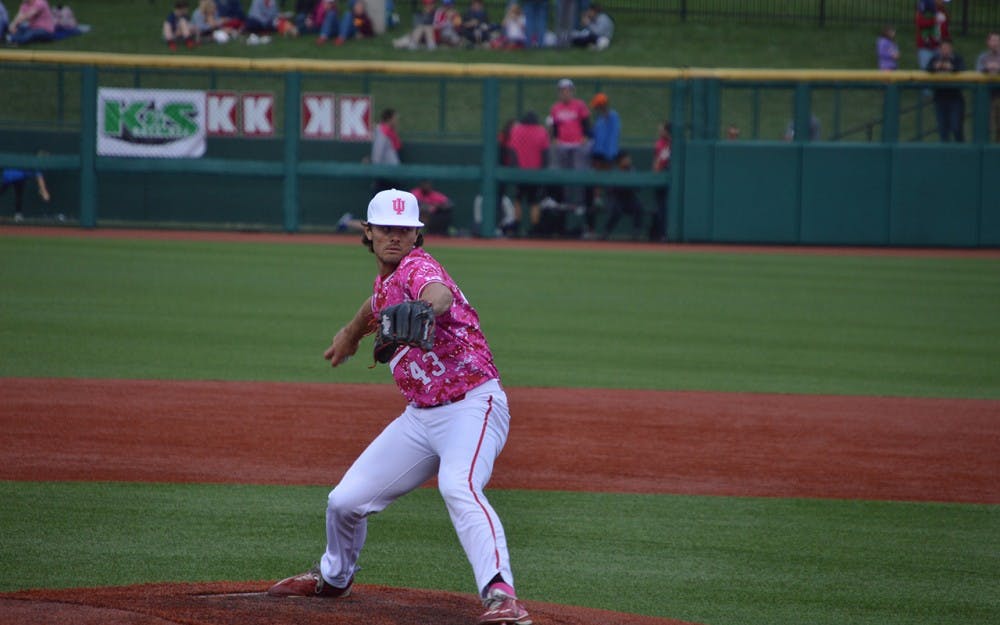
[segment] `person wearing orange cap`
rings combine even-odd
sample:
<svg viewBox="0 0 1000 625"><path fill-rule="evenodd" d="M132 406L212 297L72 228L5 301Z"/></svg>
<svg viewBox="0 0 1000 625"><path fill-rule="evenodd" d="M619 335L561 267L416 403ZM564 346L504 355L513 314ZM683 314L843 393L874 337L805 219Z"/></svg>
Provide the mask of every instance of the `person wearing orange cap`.
<svg viewBox="0 0 1000 625"><path fill-rule="evenodd" d="M613 169L619 150L619 145L621 130L621 121L618 113L610 107L608 96L604 93L599 92L593 96L590 102L590 107L593 111L593 137L590 150L591 165L594 170L605 171ZM594 187L591 193L592 199L588 204L586 219L588 227L593 233L597 212L604 200L604 190L600 187Z"/></svg>

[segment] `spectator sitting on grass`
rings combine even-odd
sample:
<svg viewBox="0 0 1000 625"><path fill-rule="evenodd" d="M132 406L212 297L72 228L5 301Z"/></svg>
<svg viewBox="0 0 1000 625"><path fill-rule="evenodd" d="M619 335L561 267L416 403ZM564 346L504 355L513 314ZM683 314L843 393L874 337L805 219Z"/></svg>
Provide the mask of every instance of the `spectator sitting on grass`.
<svg viewBox="0 0 1000 625"><path fill-rule="evenodd" d="M335 40L339 33L340 16L338 14L338 6L335 0L321 0L316 9L313 18L314 22L318 25L318 33L317 44L321 45L329 41Z"/></svg>
<svg viewBox="0 0 1000 625"><path fill-rule="evenodd" d="M436 44L447 46L457 46L462 41L457 29L461 26L461 17L454 7L454 0L442 0L441 5L434 13L433 23Z"/></svg>
<svg viewBox="0 0 1000 625"><path fill-rule="evenodd" d="M593 3L586 11L581 19L582 28L571 33L571 43L577 47L589 47L595 50L604 50L610 45L614 32L615 24L611 17L603 10L599 4Z"/></svg>
<svg viewBox="0 0 1000 625"><path fill-rule="evenodd" d="M346 40L366 38L374 36L374 30L373 23L367 11L364 0L355 0L351 6L351 10L344 15L341 19L338 35L334 41L334 45L342 45Z"/></svg>
<svg viewBox="0 0 1000 625"><path fill-rule="evenodd" d="M488 15L482 0L472 0L467 11L463 14L459 34L466 40L466 44L470 47L484 46L488 44L492 34L497 30L497 26L489 22Z"/></svg>
<svg viewBox="0 0 1000 625"><path fill-rule="evenodd" d="M242 7L240 0L217 0L216 3L219 16L223 23L224 27L237 31L241 30L246 19L246 15Z"/></svg>
<svg viewBox="0 0 1000 625"><path fill-rule="evenodd" d="M503 34L502 40L504 47L509 49L520 48L524 48L528 43L526 27L526 19L519 4L514 1L509 7L505 16L502 21L501 26Z"/></svg>
<svg viewBox="0 0 1000 625"><path fill-rule="evenodd" d="M392 45L399 50L404 48L414 50L424 47L429 50L436 49L436 40L434 28L435 7L434 0L423 0L421 11L414 16L414 27L410 33L394 40Z"/></svg>
<svg viewBox="0 0 1000 625"><path fill-rule="evenodd" d="M8 28L9 34L9 42L16 45L22 45L34 42L40 42L51 41L55 34L55 20L49 4L44 0L26 0L21 4L17 14L11 22Z"/></svg>
<svg viewBox="0 0 1000 625"><path fill-rule="evenodd" d="M162 27L162 35L165 42L171 51L177 51L178 43L182 42L189 48L193 48L195 44L194 37L194 29L189 19L189 5L187 0L177 0L172 11L167 15Z"/></svg>

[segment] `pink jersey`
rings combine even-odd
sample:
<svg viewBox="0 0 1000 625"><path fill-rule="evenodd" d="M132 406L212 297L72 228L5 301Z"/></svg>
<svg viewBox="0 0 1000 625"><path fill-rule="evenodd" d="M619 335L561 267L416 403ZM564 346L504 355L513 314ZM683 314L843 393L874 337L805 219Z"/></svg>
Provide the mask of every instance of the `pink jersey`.
<svg viewBox="0 0 1000 625"><path fill-rule="evenodd" d="M589 117L589 110L586 104L580 99L573 99L568 102L556 101L551 108L550 115L556 127L556 142L563 144L577 145L584 142L585 138L583 126L583 121Z"/></svg>
<svg viewBox="0 0 1000 625"><path fill-rule="evenodd" d="M654 154L653 171L661 171L669 168L671 159L671 139L664 137L659 137L656 142L654 148Z"/></svg>
<svg viewBox="0 0 1000 625"><path fill-rule="evenodd" d="M386 277L378 276L374 282L372 308L376 315L384 308L408 300L417 300L424 286L436 282L445 285L455 298L450 309L436 318L434 350L424 352L418 348L404 347L397 352L389 364L398 388L410 403L419 407L430 407L457 400L470 390L489 380L499 378L487 341L480 328L478 314L468 302L454 281L433 257L421 248L417 248L404 257L394 272Z"/></svg>
<svg viewBox="0 0 1000 625"><path fill-rule="evenodd" d="M431 213L440 208L451 204L451 200L444 194L436 190L427 191L417 186L409 191L417 198L419 205L427 204Z"/></svg>
<svg viewBox="0 0 1000 625"><path fill-rule="evenodd" d="M28 23L28 28L52 32L55 30L55 20L48 3L44 0L27 0L20 5L19 12L24 11L30 16Z"/></svg>
<svg viewBox="0 0 1000 625"><path fill-rule="evenodd" d="M515 123L511 129L509 144L517 155L519 167L525 169L541 169L544 163L544 153L549 147L550 143L548 135L544 127L538 124L529 124Z"/></svg>

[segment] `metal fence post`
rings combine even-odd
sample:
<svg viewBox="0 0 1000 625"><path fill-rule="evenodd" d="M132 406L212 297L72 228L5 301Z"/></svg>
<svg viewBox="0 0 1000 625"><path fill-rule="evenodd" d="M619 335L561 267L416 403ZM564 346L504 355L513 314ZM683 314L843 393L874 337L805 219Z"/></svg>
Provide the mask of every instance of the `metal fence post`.
<svg viewBox="0 0 1000 625"><path fill-rule="evenodd" d="M812 116L811 105L811 93L809 84L802 82L796 84L794 100L794 119L793 123L794 133L794 140L798 143L803 143L811 140L811 120Z"/></svg>
<svg viewBox="0 0 1000 625"><path fill-rule="evenodd" d="M701 78L696 78L691 80L691 139L699 140L707 138L706 123L705 117L706 113L706 83L707 79Z"/></svg>
<svg viewBox="0 0 1000 625"><path fill-rule="evenodd" d="M495 77L487 77L483 79L482 131L481 140L483 148L482 159L482 176L480 192L481 200L481 211L480 236L491 238L495 235L496 224L498 147L497 141L499 109L499 79Z"/></svg>
<svg viewBox="0 0 1000 625"><path fill-rule="evenodd" d="M80 164L80 225L91 229L96 226L97 216L97 186L96 163L97 115L97 71L95 66L83 66L81 74L81 105Z"/></svg>
<svg viewBox="0 0 1000 625"><path fill-rule="evenodd" d="M721 123L722 93L720 80L716 79L707 79L705 82L705 91L704 132L703 139L715 140L719 138L719 131Z"/></svg>
<svg viewBox="0 0 1000 625"><path fill-rule="evenodd" d="M990 88L985 84L979 83L975 85L973 93L973 142L980 145L988 144L990 140L990 118L991 99Z"/></svg>
<svg viewBox="0 0 1000 625"><path fill-rule="evenodd" d="M300 141L300 124L301 112L300 108L301 76L300 72L290 71L285 76L284 123L283 194L283 202L282 207L284 231L291 233L299 230L298 175L297 171L298 165Z"/></svg>
<svg viewBox="0 0 1000 625"><path fill-rule="evenodd" d="M883 120L882 143L897 143L899 139L900 117L900 96L898 84L892 83L887 85L884 95L883 108Z"/></svg>
<svg viewBox="0 0 1000 625"><path fill-rule="evenodd" d="M672 84L671 99L671 120L672 128L670 180L670 187L668 191L668 202L667 231L671 241L684 241L684 212L683 193L687 137L686 122L687 117L686 104L688 96L689 86L687 80L677 80Z"/></svg>

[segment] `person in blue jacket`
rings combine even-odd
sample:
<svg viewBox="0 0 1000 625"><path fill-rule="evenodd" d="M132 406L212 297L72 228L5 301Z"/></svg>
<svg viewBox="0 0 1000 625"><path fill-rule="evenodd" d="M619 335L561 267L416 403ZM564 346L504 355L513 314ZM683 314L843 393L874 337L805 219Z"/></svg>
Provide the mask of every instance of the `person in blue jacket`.
<svg viewBox="0 0 1000 625"><path fill-rule="evenodd" d="M5 168L2 172L2 180L0 180L0 195L4 195L9 188L13 188L15 207L14 218L15 222L23 222L23 199L28 180L33 178L37 181L39 195L45 203L50 201L50 194L47 188L44 177L41 171L12 168Z"/></svg>

